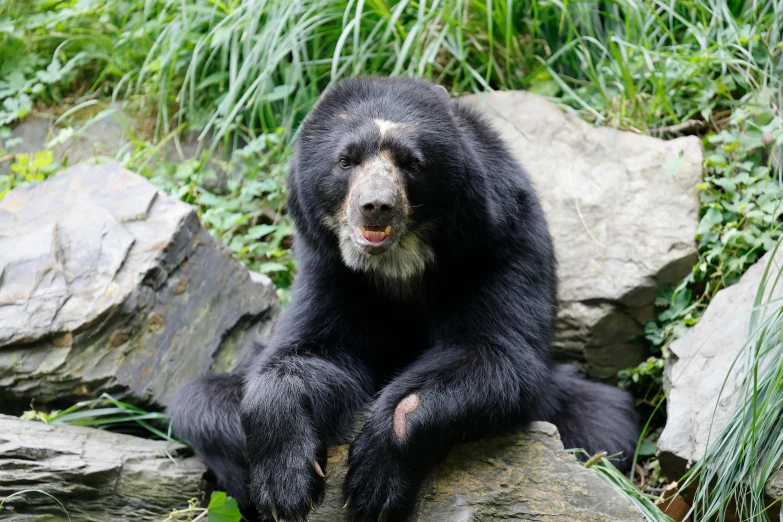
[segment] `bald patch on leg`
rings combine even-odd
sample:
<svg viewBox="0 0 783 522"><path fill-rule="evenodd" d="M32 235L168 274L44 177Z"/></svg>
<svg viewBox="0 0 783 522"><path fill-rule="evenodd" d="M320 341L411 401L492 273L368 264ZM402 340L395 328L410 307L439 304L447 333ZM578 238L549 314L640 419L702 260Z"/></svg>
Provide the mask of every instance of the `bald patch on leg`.
<svg viewBox="0 0 783 522"><path fill-rule="evenodd" d="M420 403L419 397L415 392L407 396L400 401L394 411L393 428L396 436L401 439L407 434L407 415L415 411L418 407Z"/></svg>

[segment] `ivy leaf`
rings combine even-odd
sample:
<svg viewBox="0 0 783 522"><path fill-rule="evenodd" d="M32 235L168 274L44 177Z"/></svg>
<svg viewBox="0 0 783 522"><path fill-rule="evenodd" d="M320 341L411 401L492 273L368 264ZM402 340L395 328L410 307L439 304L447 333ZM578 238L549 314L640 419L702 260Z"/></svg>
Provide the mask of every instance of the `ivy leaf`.
<svg viewBox="0 0 783 522"><path fill-rule="evenodd" d="M259 267L258 271L263 274L282 271L287 271L288 267L284 264L273 262L267 262L265 263L261 263Z"/></svg>
<svg viewBox="0 0 783 522"><path fill-rule="evenodd" d="M5 125L25 116L33 106L29 96L21 92L18 96L5 99L3 103L3 110L0 110L0 126Z"/></svg>
<svg viewBox="0 0 783 522"><path fill-rule="evenodd" d="M216 491L211 494L210 502L208 506L208 522L239 522L242 517L235 499L227 496L225 492Z"/></svg>
<svg viewBox="0 0 783 522"><path fill-rule="evenodd" d="M265 224L254 226L247 230L247 237L253 239L259 239L268 235L272 233L277 230L277 226Z"/></svg>
<svg viewBox="0 0 783 522"><path fill-rule="evenodd" d="M546 70L535 74L529 85L528 89L533 92L542 96L553 97L558 95L561 89L559 85Z"/></svg>
<svg viewBox="0 0 783 522"><path fill-rule="evenodd" d="M48 65L45 71L41 70L37 71L36 74L37 78L42 82L48 84L52 84L57 82L63 80L64 76L71 71L87 57L86 53L80 52L73 57L64 65L60 64L59 60L55 59Z"/></svg>
<svg viewBox="0 0 783 522"><path fill-rule="evenodd" d="M54 59L48 66L45 71L41 70L36 72L36 75L40 81L47 84L51 84L57 82L62 78L63 70L61 65L58 60Z"/></svg>
<svg viewBox="0 0 783 522"><path fill-rule="evenodd" d="M723 222L723 217L720 210L713 208L709 208L700 221L696 234L697 236L702 236L710 231L714 226Z"/></svg>
<svg viewBox="0 0 783 522"><path fill-rule="evenodd" d="M692 294L691 290L686 288L675 295L670 308L674 313L678 316L686 309L689 304L691 300Z"/></svg>
<svg viewBox="0 0 783 522"><path fill-rule="evenodd" d="M641 444L639 450L639 456L651 456L655 454L657 450L657 445L653 442L646 438Z"/></svg>
<svg viewBox="0 0 783 522"><path fill-rule="evenodd" d="M11 71L6 78L0 81L0 98L5 98L16 94L25 89L27 81L24 75L20 70L16 69Z"/></svg>

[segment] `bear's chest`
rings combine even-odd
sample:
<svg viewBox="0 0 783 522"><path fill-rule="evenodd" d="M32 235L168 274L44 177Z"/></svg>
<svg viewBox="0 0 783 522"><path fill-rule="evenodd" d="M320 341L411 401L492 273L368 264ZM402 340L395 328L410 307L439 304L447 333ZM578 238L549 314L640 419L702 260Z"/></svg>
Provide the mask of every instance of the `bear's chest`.
<svg viewBox="0 0 783 522"><path fill-rule="evenodd" d="M428 324L430 315L420 306L408 304L407 306L401 307L388 311L384 321L385 327L376 334L370 347L371 353L367 353L377 385L382 386L406 367L425 351L430 344Z"/></svg>

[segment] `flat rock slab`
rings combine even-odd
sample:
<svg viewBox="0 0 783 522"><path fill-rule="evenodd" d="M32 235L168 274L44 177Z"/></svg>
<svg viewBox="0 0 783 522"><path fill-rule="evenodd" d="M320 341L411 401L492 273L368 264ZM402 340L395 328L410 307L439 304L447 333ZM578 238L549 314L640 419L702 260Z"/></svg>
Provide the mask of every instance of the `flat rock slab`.
<svg viewBox="0 0 783 522"><path fill-rule="evenodd" d="M700 140L694 136L667 141L604 127L594 127L575 116L564 113L556 105L533 93L506 91L465 96L466 101L477 106L490 117L495 127L529 173L542 200L554 240L558 262L560 312L555 347L559 358L584 361L587 373L602 380L614 378L618 370L637 364L647 356L646 348L633 339L642 332L645 322L653 317L654 296L661 285L679 281L690 272L696 259L695 235L698 223L698 200L695 186L701 181L703 152Z"/></svg>
<svg viewBox="0 0 783 522"><path fill-rule="evenodd" d="M658 443L661 464L667 476L674 479L682 475L688 465L701 459L704 455L709 441L714 440L727 423L742 400L741 385L746 372L742 360L732 366L748 340L751 316L761 280L770 261L772 277L783 267L783 249L779 249L774 261L769 252L748 269L737 284L721 290L714 296L700 321L670 345L672 354L667 361L664 373L664 388L667 394L667 422ZM776 313L778 307L758 307L759 321ZM783 297L779 284L774 294L767 294L764 301Z"/></svg>
<svg viewBox="0 0 783 522"><path fill-rule="evenodd" d="M571 454L564 452L556 429L552 424L537 422L524 431L456 446L448 458L424 484L415 513L409 522L475 522L500 520L570 522L641 522L645 518L592 470L584 468ZM344 522L346 517L340 493L346 470L347 445L330 449L327 468L327 487L325 500L309 518L309 522Z"/></svg>
<svg viewBox="0 0 783 522"><path fill-rule="evenodd" d="M0 415L0 500L22 489L40 489L54 496L64 504L74 522L161 520L172 508L184 508L189 498L201 496L198 490L205 469L203 463L181 446L85 428L50 425ZM574 522L642 522L645 518L608 484L564 451L555 427L546 423L534 423L526 430L455 447L450 456L424 484L412 522L463 522L495 520ZM310 515L309 522L346 522L340 492L345 475L348 446L342 445L329 449L325 502ZM14 521L65 519L58 505L51 498L38 494L27 494L7 501ZM165 456L167 448L174 461Z"/></svg>
<svg viewBox="0 0 783 522"><path fill-rule="evenodd" d="M13 190L0 201L0 399L8 400L70 403L105 392L139 403L163 406L177 385L210 370L231 371L256 342L264 341L280 308L272 282L264 276L251 273L202 227L192 206L167 197L146 180L112 163L96 166L80 165L38 184Z"/></svg>
<svg viewBox="0 0 783 522"><path fill-rule="evenodd" d="M67 510L73 522L114 522L161 521L175 508L182 509L187 507L189 499L199 496L199 484L206 471L205 465L184 446L155 441L88 428L52 425L0 415L0 500L24 489L42 490L59 500ZM56 501L40 493L28 493L8 499L0 515L1 520L25 521L66 520L66 515Z"/></svg>

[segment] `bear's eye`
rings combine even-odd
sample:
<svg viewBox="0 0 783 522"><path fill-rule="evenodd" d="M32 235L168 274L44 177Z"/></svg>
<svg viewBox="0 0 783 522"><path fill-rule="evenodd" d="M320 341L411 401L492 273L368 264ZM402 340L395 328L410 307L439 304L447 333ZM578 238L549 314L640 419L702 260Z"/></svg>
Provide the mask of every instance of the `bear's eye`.
<svg viewBox="0 0 783 522"><path fill-rule="evenodd" d="M351 161L346 157L344 156L340 158L339 163L340 167L344 169L347 169L351 167Z"/></svg>
<svg viewBox="0 0 783 522"><path fill-rule="evenodd" d="M409 169L412 171L416 171L418 170L420 166L418 162L419 161L413 160L409 163Z"/></svg>

